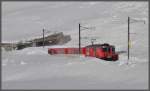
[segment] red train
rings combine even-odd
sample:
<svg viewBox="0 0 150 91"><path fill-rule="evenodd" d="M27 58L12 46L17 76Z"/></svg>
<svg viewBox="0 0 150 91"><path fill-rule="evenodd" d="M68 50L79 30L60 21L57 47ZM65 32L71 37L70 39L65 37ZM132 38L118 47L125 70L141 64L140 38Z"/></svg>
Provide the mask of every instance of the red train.
<svg viewBox="0 0 150 91"><path fill-rule="evenodd" d="M94 57L106 60L114 61L118 60L118 55L115 51L115 47L112 45L106 44L106 43L104 44L99 44L89 45L85 47L81 48L81 52L80 53L86 56ZM48 51L48 53L52 55L55 54L79 54L79 48L49 48Z"/></svg>

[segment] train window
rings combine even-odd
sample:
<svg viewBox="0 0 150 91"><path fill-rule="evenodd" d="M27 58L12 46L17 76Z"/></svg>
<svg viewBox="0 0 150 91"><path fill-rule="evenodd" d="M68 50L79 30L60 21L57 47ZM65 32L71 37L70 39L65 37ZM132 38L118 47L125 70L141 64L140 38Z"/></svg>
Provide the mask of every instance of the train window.
<svg viewBox="0 0 150 91"><path fill-rule="evenodd" d="M103 47L103 51L106 52L108 51L107 47Z"/></svg>

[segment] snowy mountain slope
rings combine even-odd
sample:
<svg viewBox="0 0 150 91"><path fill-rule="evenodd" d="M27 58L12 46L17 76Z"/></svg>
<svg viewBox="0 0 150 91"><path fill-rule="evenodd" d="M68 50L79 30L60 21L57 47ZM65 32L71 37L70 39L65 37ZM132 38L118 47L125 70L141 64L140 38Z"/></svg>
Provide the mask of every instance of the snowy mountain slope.
<svg viewBox="0 0 150 91"><path fill-rule="evenodd" d="M42 33L42 29L43 27L49 30L54 31L61 31L66 34L70 34L72 38L70 42L64 45L50 46L46 46L45 48L39 47L37 48L33 47L24 49L20 51L14 51L10 52L2 51L2 88L7 89L48 89L148 89L148 22L148 2L41 2L16 2L2 2L2 41L16 41L24 39L25 40L33 36L40 36ZM127 59L127 55L126 53L119 55L119 60L115 62L109 62L105 61L95 58L76 55L51 55L47 54L47 48L56 47L78 47L78 23L81 23L82 26L95 26L97 29L85 30L81 31L82 37L88 37L88 39L82 39L82 47L91 44L89 39L96 36L96 43L104 43L106 42L115 45L117 51L127 51L127 17L142 19L146 20L146 24L140 23L132 23L130 28L131 32L136 34L131 35L131 57L129 61L129 65L126 65Z"/></svg>

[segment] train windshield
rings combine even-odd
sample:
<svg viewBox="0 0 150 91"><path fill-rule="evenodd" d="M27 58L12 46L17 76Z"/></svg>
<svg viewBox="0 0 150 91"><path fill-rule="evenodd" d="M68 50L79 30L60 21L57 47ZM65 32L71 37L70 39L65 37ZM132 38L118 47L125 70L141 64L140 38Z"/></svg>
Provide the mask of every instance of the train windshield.
<svg viewBox="0 0 150 91"><path fill-rule="evenodd" d="M110 52L110 48L109 47L105 47L104 45L103 50L105 52Z"/></svg>

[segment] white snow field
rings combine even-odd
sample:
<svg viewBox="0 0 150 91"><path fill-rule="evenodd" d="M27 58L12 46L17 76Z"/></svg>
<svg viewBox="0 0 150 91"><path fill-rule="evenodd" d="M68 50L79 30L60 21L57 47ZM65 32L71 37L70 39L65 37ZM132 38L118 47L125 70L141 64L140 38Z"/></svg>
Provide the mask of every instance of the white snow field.
<svg viewBox="0 0 150 91"><path fill-rule="evenodd" d="M93 1L83 2L41 2L8 2L2 1L2 42L10 42L30 39L33 37L42 35L42 29L44 28L53 32L57 31L61 31L65 34L70 34L72 39L71 41L64 45L48 46L44 47L32 47L14 51L7 52L4 50L2 50L2 89L138 89L148 89L148 62L149 64L148 55L148 2L109 2L98 1L92 2ZM96 37L96 43L109 43L116 46L116 52L123 51L127 51L127 21L129 15L133 19L145 20L146 23L140 22L131 23L130 25L131 37L131 46L130 53L131 51L130 61L127 60L127 53L123 53L119 55L119 60L115 62L107 61L91 57L85 57L82 55L49 55L47 52L48 48L55 47L78 47L78 23L81 23L82 26L91 27L95 27L95 29L85 30L81 30L82 40L82 46L90 45L90 38ZM127 61L130 63L127 65Z"/></svg>

